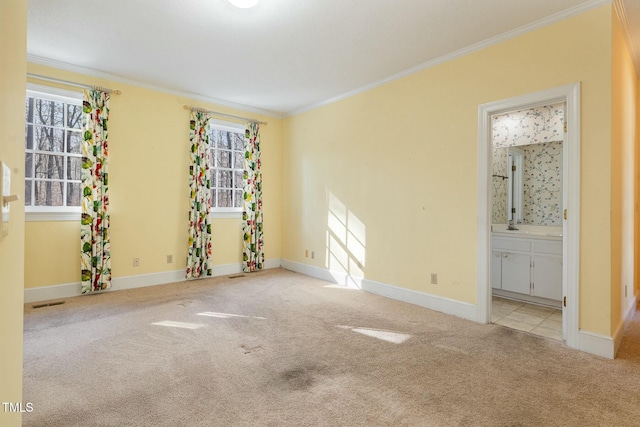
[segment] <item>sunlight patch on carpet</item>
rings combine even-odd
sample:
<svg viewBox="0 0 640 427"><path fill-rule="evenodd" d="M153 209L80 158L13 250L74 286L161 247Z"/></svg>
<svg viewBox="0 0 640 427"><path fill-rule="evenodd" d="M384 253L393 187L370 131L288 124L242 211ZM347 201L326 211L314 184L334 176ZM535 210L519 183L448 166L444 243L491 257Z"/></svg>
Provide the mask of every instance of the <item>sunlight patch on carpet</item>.
<svg viewBox="0 0 640 427"><path fill-rule="evenodd" d="M210 312L203 312L201 313L197 313L197 315L218 318L224 318L222 319L238 317L239 318L250 318L262 320L266 320L266 318L262 317L241 315L235 314L226 313Z"/></svg>
<svg viewBox="0 0 640 427"><path fill-rule="evenodd" d="M171 327L187 329L191 329L193 330L198 329L206 325L201 324L190 323L182 322L172 321L166 320L168 321L164 321L152 323L152 325L164 326Z"/></svg>
<svg viewBox="0 0 640 427"><path fill-rule="evenodd" d="M358 327L354 327L342 325L336 325L340 328L345 329L371 337L395 344L401 344L408 340L412 335L391 331L369 328Z"/></svg>

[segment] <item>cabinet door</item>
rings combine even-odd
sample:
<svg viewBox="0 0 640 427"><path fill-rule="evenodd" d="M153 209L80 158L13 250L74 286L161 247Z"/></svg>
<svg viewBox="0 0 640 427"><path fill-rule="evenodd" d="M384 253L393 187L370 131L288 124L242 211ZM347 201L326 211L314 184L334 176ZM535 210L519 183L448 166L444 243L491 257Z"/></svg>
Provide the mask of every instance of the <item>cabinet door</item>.
<svg viewBox="0 0 640 427"><path fill-rule="evenodd" d="M502 253L499 251L493 251L491 261L491 287L497 289L501 289L502 275L502 265L501 261L502 257Z"/></svg>
<svg viewBox="0 0 640 427"><path fill-rule="evenodd" d="M533 288L532 295L555 300L562 300L562 257L549 255L534 255L534 264L532 276Z"/></svg>
<svg viewBox="0 0 640 427"><path fill-rule="evenodd" d="M530 296L531 270L530 263L531 259L530 255L503 252L501 261L502 269L502 289L508 291L522 293Z"/></svg>

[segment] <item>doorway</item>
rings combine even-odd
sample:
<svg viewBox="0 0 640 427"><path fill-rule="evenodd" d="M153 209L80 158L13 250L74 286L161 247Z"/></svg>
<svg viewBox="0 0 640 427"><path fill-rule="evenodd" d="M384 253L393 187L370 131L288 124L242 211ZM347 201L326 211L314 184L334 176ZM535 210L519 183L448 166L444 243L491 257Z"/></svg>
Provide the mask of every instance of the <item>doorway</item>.
<svg viewBox="0 0 640 427"><path fill-rule="evenodd" d="M562 104L566 106L564 117L566 126L562 148L562 199L560 227L562 237L561 252L563 261L560 265L562 281L560 300L562 313L563 336L568 346L577 348L578 328L579 227L580 185L580 143L579 130L580 84L578 83L521 96L479 105L479 142L478 257L478 322L490 323L492 319L492 284L491 280L492 252L491 238L492 234L493 170L492 117L509 112L554 104Z"/></svg>

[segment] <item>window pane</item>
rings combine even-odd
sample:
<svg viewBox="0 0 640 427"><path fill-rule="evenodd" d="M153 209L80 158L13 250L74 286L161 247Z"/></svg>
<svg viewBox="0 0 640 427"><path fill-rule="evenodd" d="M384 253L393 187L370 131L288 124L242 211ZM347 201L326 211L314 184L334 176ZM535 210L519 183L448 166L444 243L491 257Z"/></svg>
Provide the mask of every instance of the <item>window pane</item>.
<svg viewBox="0 0 640 427"><path fill-rule="evenodd" d="M35 168L35 177L42 179L63 179L64 160L64 156L41 154L34 154Z"/></svg>
<svg viewBox="0 0 640 427"><path fill-rule="evenodd" d="M235 171L233 172L234 176L234 188L243 188L244 186L244 172L239 171Z"/></svg>
<svg viewBox="0 0 640 427"><path fill-rule="evenodd" d="M234 133L233 136L233 148L236 150L244 151L244 142L245 138L244 134L240 133Z"/></svg>
<svg viewBox="0 0 640 427"><path fill-rule="evenodd" d="M232 200L232 190L218 190L218 207L233 207Z"/></svg>
<svg viewBox="0 0 640 427"><path fill-rule="evenodd" d="M64 126L63 103L59 102L39 99L36 99L35 106L35 119L34 123L56 126Z"/></svg>
<svg viewBox="0 0 640 427"><path fill-rule="evenodd" d="M217 170L213 168L211 170L211 187L217 187Z"/></svg>
<svg viewBox="0 0 640 427"><path fill-rule="evenodd" d="M224 131L220 131L218 145L219 147L228 149L231 148L231 136L228 132Z"/></svg>
<svg viewBox="0 0 640 427"><path fill-rule="evenodd" d="M31 206L33 205L32 200L32 181L30 180L26 180L25 183L25 206Z"/></svg>
<svg viewBox="0 0 640 427"><path fill-rule="evenodd" d="M72 180L81 180L81 157L67 157L67 179Z"/></svg>
<svg viewBox="0 0 640 427"><path fill-rule="evenodd" d="M216 194L217 196L217 190L215 189L213 189L211 193L211 207L214 208L218 206L217 203Z"/></svg>
<svg viewBox="0 0 640 427"><path fill-rule="evenodd" d="M82 107L79 105L71 105L67 104L67 127L78 129L82 129Z"/></svg>
<svg viewBox="0 0 640 427"><path fill-rule="evenodd" d="M61 129L56 129L48 127L34 126L34 132L35 144L34 149L44 151L54 151L63 152L63 137L64 131Z"/></svg>
<svg viewBox="0 0 640 427"><path fill-rule="evenodd" d="M79 130L78 132L74 131L67 131L67 152L69 153L82 154L82 134Z"/></svg>
<svg viewBox="0 0 640 427"><path fill-rule="evenodd" d="M35 99L31 97L30 97L26 99L25 106L25 119L26 123L33 123L35 107Z"/></svg>
<svg viewBox="0 0 640 427"><path fill-rule="evenodd" d="M25 158L25 177L29 178L33 178L33 154L31 153L26 153Z"/></svg>
<svg viewBox="0 0 640 427"><path fill-rule="evenodd" d="M80 189L81 183L67 183L67 206L80 206Z"/></svg>
<svg viewBox="0 0 640 427"><path fill-rule="evenodd" d="M231 171L226 171L222 170L220 171L219 172L219 183L218 187L221 188L232 188L232 175Z"/></svg>
<svg viewBox="0 0 640 427"><path fill-rule="evenodd" d="M219 166L218 155L218 149L214 150L212 148L211 153L211 164L214 168Z"/></svg>
<svg viewBox="0 0 640 427"><path fill-rule="evenodd" d="M238 208L242 207L243 193L243 191L241 190L234 190L234 207L238 207Z"/></svg>
<svg viewBox="0 0 640 427"><path fill-rule="evenodd" d="M28 125L26 126L25 127L25 145L26 149L33 149L33 145L34 135L33 127L32 125Z"/></svg>
<svg viewBox="0 0 640 427"><path fill-rule="evenodd" d="M209 136L210 140L210 146L212 149L218 147L218 145L220 138L220 131L216 129L211 129L210 132Z"/></svg>
<svg viewBox="0 0 640 427"><path fill-rule="evenodd" d="M244 154L245 153L236 151L233 154L234 161L233 168L238 169L244 169Z"/></svg>
<svg viewBox="0 0 640 427"><path fill-rule="evenodd" d="M64 182L60 181L35 181L35 198L34 205L39 206L63 206L63 197L62 192L64 188Z"/></svg>
<svg viewBox="0 0 640 427"><path fill-rule="evenodd" d="M231 168L232 166L232 151L222 150L218 150L218 162L217 166L225 168Z"/></svg>

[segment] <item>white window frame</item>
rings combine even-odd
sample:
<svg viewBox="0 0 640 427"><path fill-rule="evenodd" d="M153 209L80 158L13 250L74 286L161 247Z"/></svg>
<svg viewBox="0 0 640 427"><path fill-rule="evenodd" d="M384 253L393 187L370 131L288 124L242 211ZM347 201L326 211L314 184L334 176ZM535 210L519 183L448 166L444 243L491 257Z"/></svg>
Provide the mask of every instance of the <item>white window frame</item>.
<svg viewBox="0 0 640 427"><path fill-rule="evenodd" d="M81 217L81 207L77 206L27 206L25 202L25 221L79 221ZM79 92L41 85L31 83L27 83L27 90L25 95L25 99L30 96L43 97L47 99L56 100L67 103L77 103L78 100L82 106L83 92Z"/></svg>
<svg viewBox="0 0 640 427"><path fill-rule="evenodd" d="M245 134L246 130L246 126L242 124L224 121L214 119L210 119L209 124L210 128L218 129L230 132ZM243 207L231 208L228 207L224 208L213 207L212 205L210 212L210 218L242 218ZM213 171L215 168L213 164L213 157L212 160L211 170Z"/></svg>

